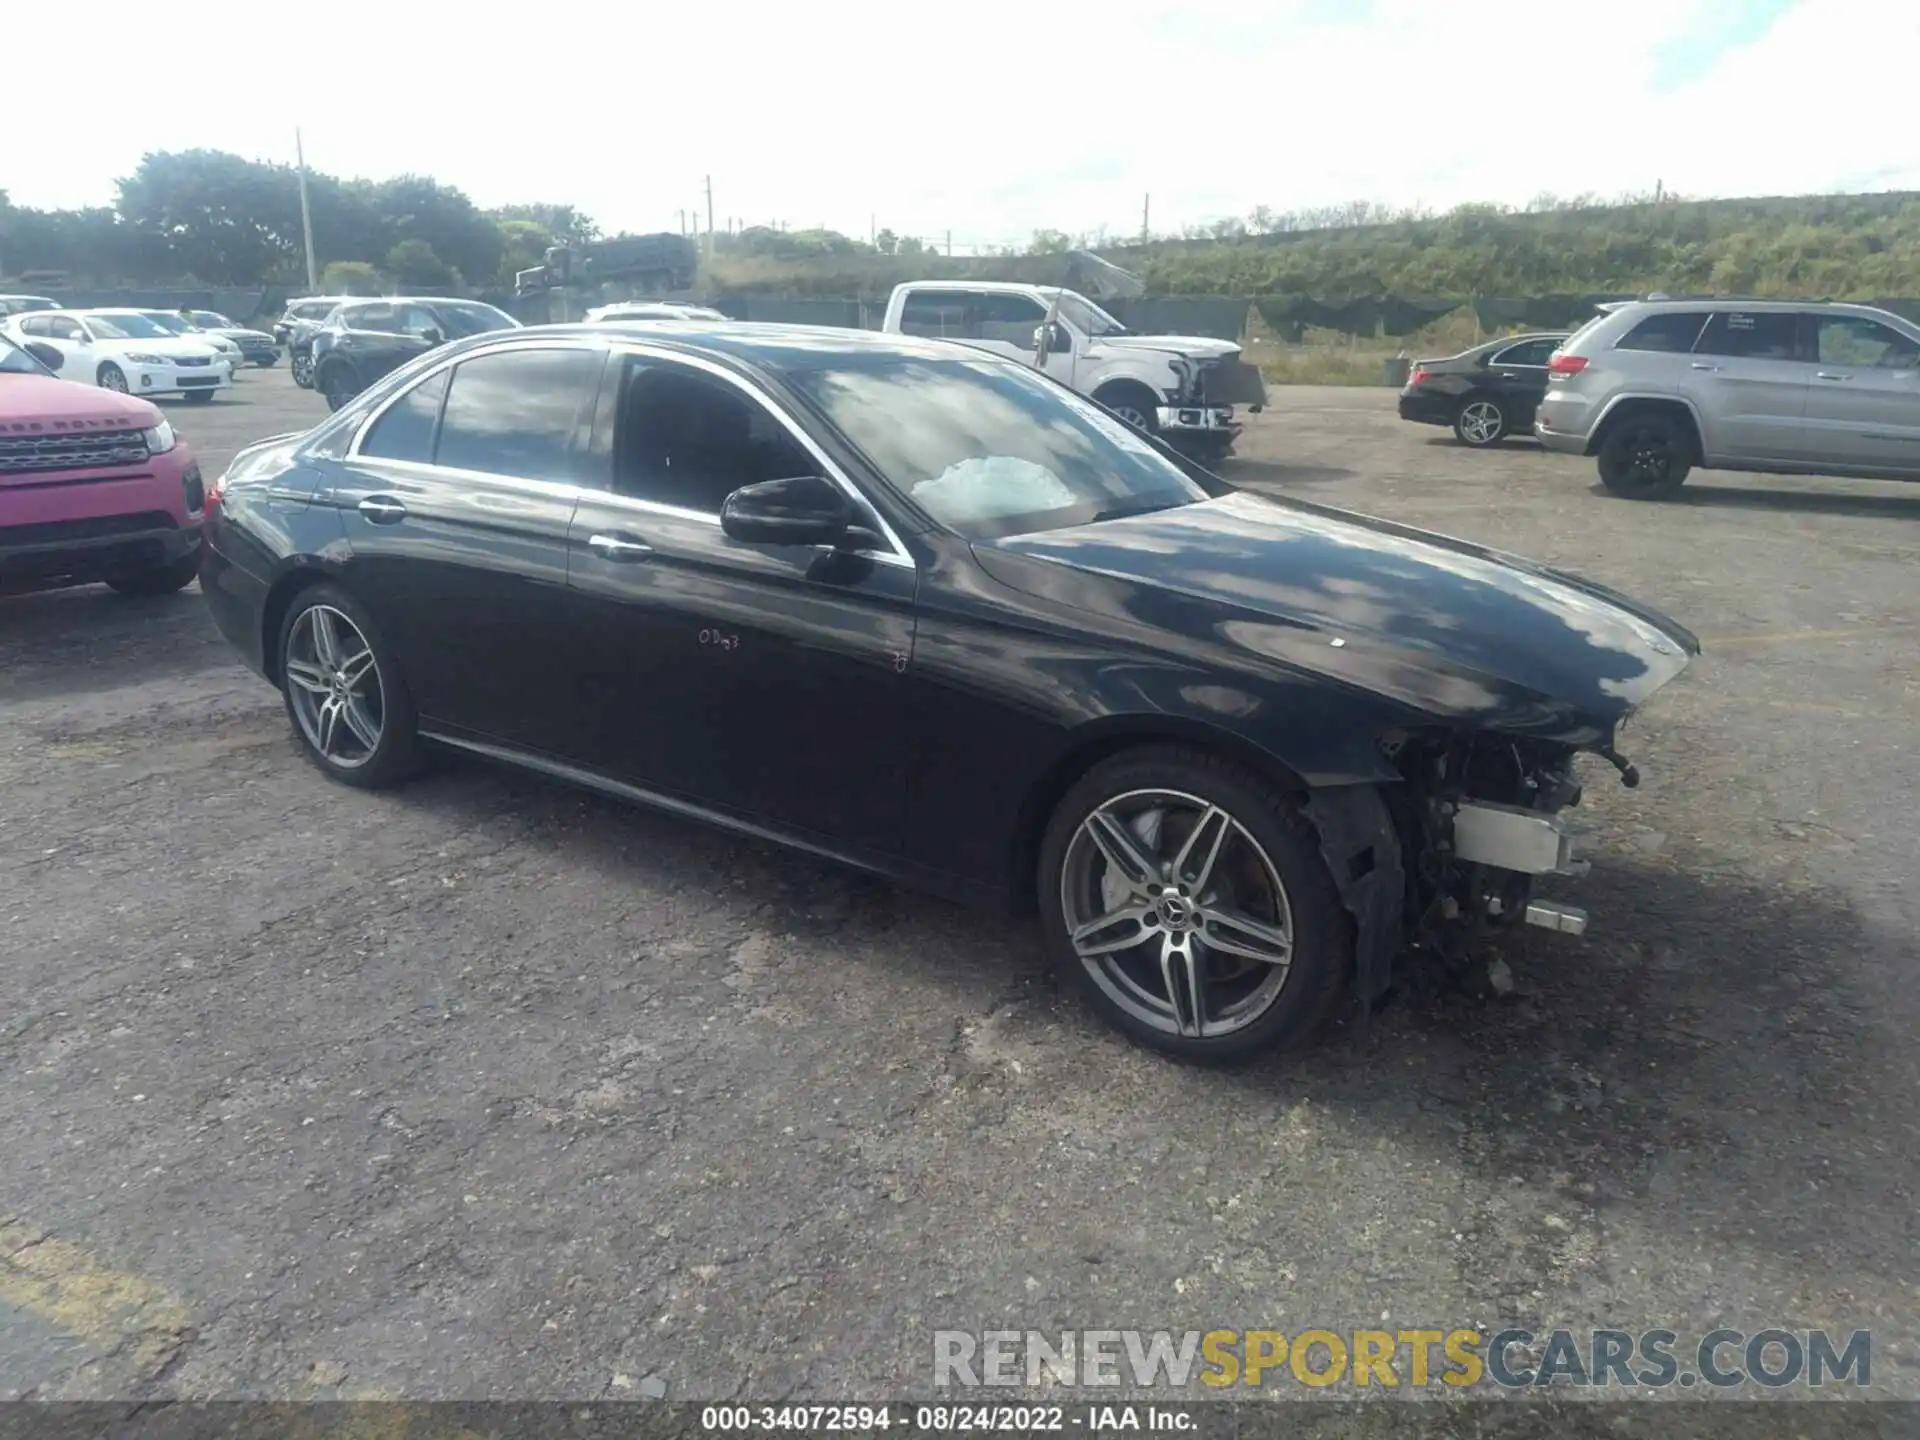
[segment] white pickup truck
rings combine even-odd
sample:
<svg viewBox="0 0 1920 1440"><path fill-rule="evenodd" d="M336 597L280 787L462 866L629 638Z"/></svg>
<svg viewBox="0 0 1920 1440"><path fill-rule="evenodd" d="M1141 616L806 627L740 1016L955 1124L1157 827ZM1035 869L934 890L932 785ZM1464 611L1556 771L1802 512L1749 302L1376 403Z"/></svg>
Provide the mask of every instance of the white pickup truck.
<svg viewBox="0 0 1920 1440"><path fill-rule="evenodd" d="M1054 332L1045 339L1044 370L1132 424L1203 460L1228 455L1242 426L1235 416L1236 404L1258 413L1268 401L1264 380L1257 369L1243 361L1238 344L1208 337L1137 335L1081 294L1048 286L997 282L910 282L893 289L882 328L887 332L954 340L1033 363L1042 356L1040 344L1049 311L1057 304Z"/></svg>

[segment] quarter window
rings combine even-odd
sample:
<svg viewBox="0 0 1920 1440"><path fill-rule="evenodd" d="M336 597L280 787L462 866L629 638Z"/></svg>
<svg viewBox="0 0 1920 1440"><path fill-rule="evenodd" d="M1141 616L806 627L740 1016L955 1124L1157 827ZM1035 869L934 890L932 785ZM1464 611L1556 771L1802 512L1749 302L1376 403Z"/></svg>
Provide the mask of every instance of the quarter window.
<svg viewBox="0 0 1920 1440"><path fill-rule="evenodd" d="M602 352L584 349L528 349L484 355L455 366L442 416L434 462L440 466L544 481L573 482L582 479L576 460L583 428L589 425L604 359Z"/></svg>
<svg viewBox="0 0 1920 1440"><path fill-rule="evenodd" d="M374 423L361 443L358 453L369 457L424 463L430 462L433 456L435 432L449 384L451 370L441 370L414 386L386 409Z"/></svg>
<svg viewBox="0 0 1920 1440"><path fill-rule="evenodd" d="M1698 353L1739 358L1795 360L1800 356L1798 338L1799 316L1789 312L1729 312L1715 312L1709 321L1696 347Z"/></svg>
<svg viewBox="0 0 1920 1440"><path fill-rule="evenodd" d="M736 488L761 481L819 474L821 468L768 409L732 384L689 367L634 356L624 362L614 444L614 490L632 498L717 516L727 496Z"/></svg>
<svg viewBox="0 0 1920 1440"><path fill-rule="evenodd" d="M1706 312L1663 312L1651 315L1640 321L1616 344L1615 349L1626 350L1686 353L1691 351L1707 318Z"/></svg>
<svg viewBox="0 0 1920 1440"><path fill-rule="evenodd" d="M1881 323L1857 316L1817 316L1817 354L1819 363L1863 368L1912 369L1920 359L1920 344Z"/></svg>

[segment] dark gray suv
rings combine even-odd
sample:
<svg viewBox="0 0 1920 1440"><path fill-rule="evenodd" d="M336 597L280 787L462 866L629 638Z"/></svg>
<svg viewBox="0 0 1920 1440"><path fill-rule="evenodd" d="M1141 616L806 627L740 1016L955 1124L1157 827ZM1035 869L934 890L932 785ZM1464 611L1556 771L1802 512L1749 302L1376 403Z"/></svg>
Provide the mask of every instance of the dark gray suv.
<svg viewBox="0 0 1920 1440"><path fill-rule="evenodd" d="M1920 480L1920 327L1895 314L1864 305L1788 301L1666 300L1614 304L1572 336L1550 359L1548 389L1537 410L1535 435L1549 449L1595 457L1606 488L1628 498L1659 499L1675 494L1692 468Z"/></svg>

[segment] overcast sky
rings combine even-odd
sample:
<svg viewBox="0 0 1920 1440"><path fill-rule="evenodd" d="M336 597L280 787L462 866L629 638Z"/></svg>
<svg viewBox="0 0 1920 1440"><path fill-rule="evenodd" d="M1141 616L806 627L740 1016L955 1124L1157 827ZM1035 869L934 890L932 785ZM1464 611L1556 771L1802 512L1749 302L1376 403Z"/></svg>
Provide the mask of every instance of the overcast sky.
<svg viewBox="0 0 1920 1440"><path fill-rule="evenodd" d="M298 123L310 166L344 176L421 172L461 187L483 206L524 199L575 202L611 231L675 229L712 174L717 222L821 224L864 236L871 223L964 247L1023 241L1038 227L1135 233L1149 192L1156 231L1231 215L1359 200L1433 205L1665 187L1691 196L1920 187L1920 4L1913 0L1244 0L1174 6L1142 0L956 0L940 5L589 0L476 6L365 0L158 7L145 0L96 0L82 10L30 0L6 3L6 51L38 60L10 67L8 121L0 126L0 184L19 205L107 204L145 150L204 147L290 162ZM113 44L97 49L73 28L79 19Z"/></svg>

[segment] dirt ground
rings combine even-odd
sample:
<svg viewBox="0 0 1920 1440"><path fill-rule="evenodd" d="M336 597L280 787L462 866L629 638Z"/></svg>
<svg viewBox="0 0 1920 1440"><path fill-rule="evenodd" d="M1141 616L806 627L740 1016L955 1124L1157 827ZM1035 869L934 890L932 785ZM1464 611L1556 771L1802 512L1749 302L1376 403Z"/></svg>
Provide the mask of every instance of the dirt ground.
<svg viewBox="0 0 1920 1440"><path fill-rule="evenodd" d="M1465 536L1570 568L1661 605L1702 635L1706 654L1624 737L1646 781L1628 792L1596 761L1587 773L1595 868L1552 892L1592 911L1585 939L1529 933L1509 949L1516 997L1417 996L1309 1054L1228 1076L1175 1067L1127 1045L1046 977L1030 930L533 779L460 764L392 797L334 787L297 758L276 695L233 661L195 593L137 602L96 587L0 603L0 1397L39 1396L898 1398L929 1393L934 1329L1588 1327L1872 1329L1875 1392L1918 1399L1915 1218L1920 846L1920 487L1703 476L1663 507L1604 498L1589 465L1517 443L1483 455L1395 419L1389 391L1287 389L1248 432L1238 480ZM279 372L251 372L213 407L171 412L212 469L248 439L313 422L321 406Z"/></svg>

